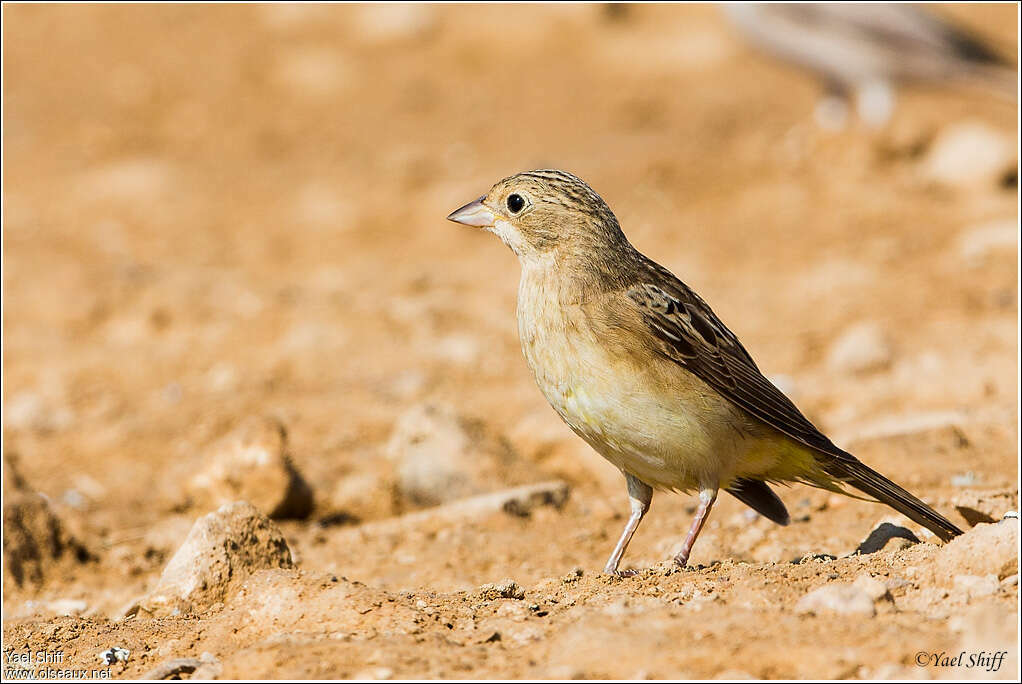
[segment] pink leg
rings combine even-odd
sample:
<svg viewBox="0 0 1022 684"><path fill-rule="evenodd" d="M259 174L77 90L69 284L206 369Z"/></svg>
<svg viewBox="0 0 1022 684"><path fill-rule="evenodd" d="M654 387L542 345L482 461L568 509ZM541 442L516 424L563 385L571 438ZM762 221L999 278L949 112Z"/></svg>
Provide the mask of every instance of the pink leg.
<svg viewBox="0 0 1022 684"><path fill-rule="evenodd" d="M700 504L681 550L675 558L675 562L682 568L686 568L691 551L717 496L717 489L702 489L699 495Z"/></svg>
<svg viewBox="0 0 1022 684"><path fill-rule="evenodd" d="M618 570L619 563L634 533L650 505L652 497L652 488L636 478L626 473L626 481L631 507L631 514L619 540L605 566L604 573L612 575L624 576L636 573L630 571L624 572Z"/></svg>

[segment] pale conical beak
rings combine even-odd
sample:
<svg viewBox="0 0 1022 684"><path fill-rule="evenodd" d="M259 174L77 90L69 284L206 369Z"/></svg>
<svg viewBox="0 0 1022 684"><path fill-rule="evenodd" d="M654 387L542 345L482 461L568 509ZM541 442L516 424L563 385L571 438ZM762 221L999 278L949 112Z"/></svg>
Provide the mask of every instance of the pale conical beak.
<svg viewBox="0 0 1022 684"><path fill-rule="evenodd" d="M476 200L467 204L451 213L447 218L452 221L465 225L479 227L492 227L495 219L494 215L482 202L484 195Z"/></svg>

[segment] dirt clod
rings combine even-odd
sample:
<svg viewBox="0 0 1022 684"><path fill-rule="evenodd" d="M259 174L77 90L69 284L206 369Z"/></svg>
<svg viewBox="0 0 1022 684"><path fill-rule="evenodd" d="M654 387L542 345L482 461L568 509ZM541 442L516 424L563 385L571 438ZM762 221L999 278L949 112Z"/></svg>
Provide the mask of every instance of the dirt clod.
<svg viewBox="0 0 1022 684"><path fill-rule="evenodd" d="M233 501L247 501L272 518L306 518L313 509L313 490L295 467L289 454L286 428L280 421L272 418L254 418L246 421L236 430L210 447L207 457L208 465L189 481L188 492L197 508L220 506Z"/></svg>
<svg viewBox="0 0 1022 684"><path fill-rule="evenodd" d="M267 568L289 568L293 566L291 554L285 539L273 523L246 501L226 505L196 521L184 543L170 560L152 592L142 603L142 609L153 616L201 611L224 599L231 586L256 570Z"/></svg>
<svg viewBox="0 0 1022 684"><path fill-rule="evenodd" d="M795 607L795 612L800 614L809 613L818 615L828 613L869 616L875 615L874 599L866 590L855 584L830 584L814 590L799 600Z"/></svg>

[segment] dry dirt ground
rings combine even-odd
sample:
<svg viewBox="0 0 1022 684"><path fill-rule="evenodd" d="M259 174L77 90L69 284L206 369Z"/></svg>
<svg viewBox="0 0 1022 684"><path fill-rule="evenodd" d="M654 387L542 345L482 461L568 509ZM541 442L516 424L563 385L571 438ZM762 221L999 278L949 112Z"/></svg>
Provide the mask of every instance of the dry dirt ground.
<svg viewBox="0 0 1022 684"><path fill-rule="evenodd" d="M626 580L598 574L628 512L622 477L562 425L540 396L519 353L514 310L519 265L497 239L444 221L446 214L512 172L551 165L577 172L610 202L633 242L703 294L777 383L836 441L967 527L1017 508L1018 362L1017 105L982 91L928 88L904 89L888 127L824 132L812 122L818 86L806 75L752 53L711 6L563 7L4 6L3 430L5 469L4 651L63 653L62 668L92 668L111 646L131 651L111 674L135 678L172 659L204 659L199 674L224 677L1011 677L1017 672L1017 571L1017 521L980 527L949 548L886 508L797 486L780 491L794 522L781 529L722 498L685 572L669 565L694 510L691 497L659 493L624 562L647 571ZM152 608L160 576L198 518L237 497L280 519L220 544L221 567L204 602ZM1009 4L939 8L1014 55L1018 9ZM1009 650L1002 669L916 663L916 653L987 653ZM852 553L884 521L909 528L922 543L894 540L872 554ZM540 482L539 495L517 498L501 490Z"/></svg>

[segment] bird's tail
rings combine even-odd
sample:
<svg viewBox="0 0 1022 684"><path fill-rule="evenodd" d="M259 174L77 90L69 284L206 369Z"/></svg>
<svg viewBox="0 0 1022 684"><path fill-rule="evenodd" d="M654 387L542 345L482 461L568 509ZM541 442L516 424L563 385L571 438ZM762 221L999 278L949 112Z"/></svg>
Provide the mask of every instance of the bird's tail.
<svg viewBox="0 0 1022 684"><path fill-rule="evenodd" d="M854 458L854 457L832 461L826 469L829 474L843 482L852 486L880 502L887 504L912 520L930 530L942 540L946 542L963 533L960 529L919 499L898 485Z"/></svg>

